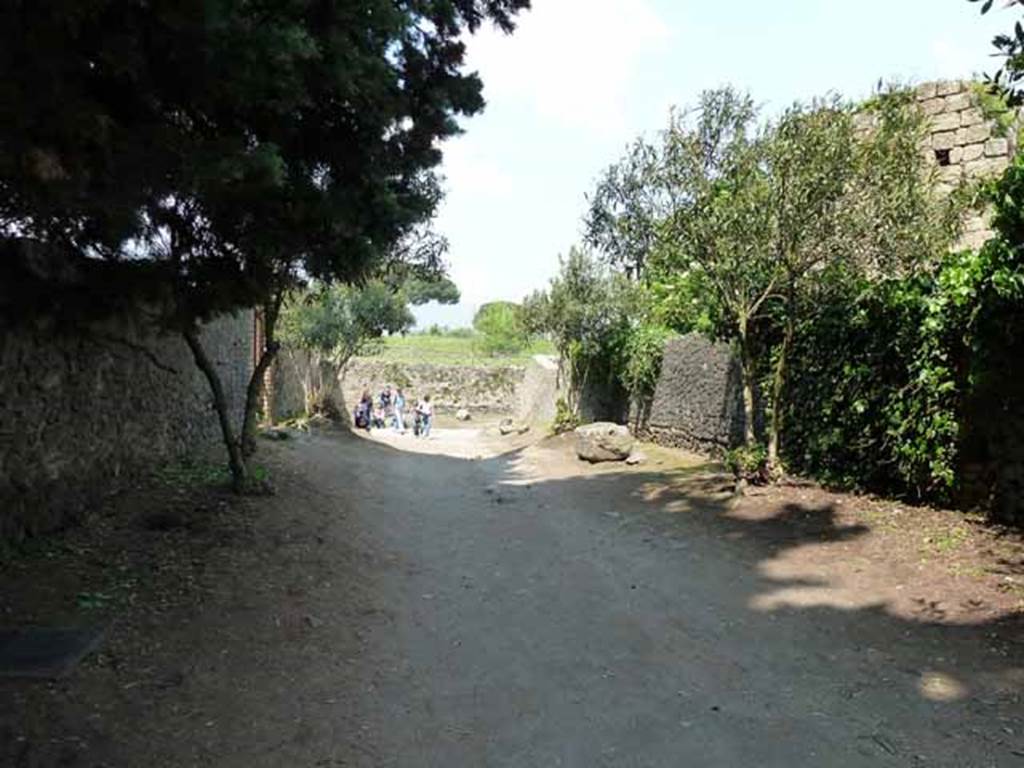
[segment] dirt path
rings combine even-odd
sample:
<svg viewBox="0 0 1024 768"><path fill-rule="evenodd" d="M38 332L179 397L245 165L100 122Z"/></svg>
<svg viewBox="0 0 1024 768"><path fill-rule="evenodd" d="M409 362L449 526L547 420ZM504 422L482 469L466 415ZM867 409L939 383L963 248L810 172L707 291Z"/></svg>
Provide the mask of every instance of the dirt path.
<svg viewBox="0 0 1024 768"><path fill-rule="evenodd" d="M272 448L279 496L253 505L249 532L214 551L214 563L198 577L202 599L163 615L123 619L103 660L85 665L72 680L46 687L6 683L0 695L20 710L6 715L12 765L408 766L624 767L657 766L1024 766L1024 633L1014 609L1020 596L994 586L1006 574L952 574L938 555L924 560L917 539L910 553L893 557L893 538L908 534L875 506L843 511L840 498L806 488L730 504L720 476L688 457L664 453L640 469L583 467L556 441L533 446L503 442L486 431L441 430L427 443L403 437L318 436Z"/></svg>

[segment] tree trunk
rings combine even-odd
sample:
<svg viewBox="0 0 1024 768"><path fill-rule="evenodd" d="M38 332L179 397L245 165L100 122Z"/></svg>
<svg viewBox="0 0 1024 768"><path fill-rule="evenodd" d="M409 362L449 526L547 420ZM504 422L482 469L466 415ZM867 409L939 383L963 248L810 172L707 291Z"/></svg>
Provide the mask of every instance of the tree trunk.
<svg viewBox="0 0 1024 768"><path fill-rule="evenodd" d="M274 362L268 369L264 379L262 412L265 422L269 424L276 423L275 399L276 389L276 376L279 364L279 353L274 357Z"/></svg>
<svg viewBox="0 0 1024 768"><path fill-rule="evenodd" d="M739 324L740 361L744 416L744 445L749 448L756 444L754 383L754 366L753 357L750 347L749 333L746 320L742 319Z"/></svg>
<svg viewBox="0 0 1024 768"><path fill-rule="evenodd" d="M779 454L781 434L784 426L783 403L788 356L794 333L792 319L787 319L783 340L779 349L772 379L772 414L769 426L768 457L769 468L775 469L779 467Z"/></svg>
<svg viewBox="0 0 1024 768"><path fill-rule="evenodd" d="M197 366L205 376L211 389L214 407L217 413L223 440L228 456L233 488L236 493L240 493L244 490L247 478L247 472L241 447L235 437L231 422L227 401L219 374L202 345L197 328L192 327L181 332L191 351Z"/></svg>
<svg viewBox="0 0 1024 768"><path fill-rule="evenodd" d="M275 327L283 296L282 291L265 307L263 317L264 326L263 331L264 348L261 352L259 360L252 373L248 384L241 436L241 449L244 456L248 457L256 453L256 433L258 405L265 387L267 373L274 361L280 347L275 337Z"/></svg>

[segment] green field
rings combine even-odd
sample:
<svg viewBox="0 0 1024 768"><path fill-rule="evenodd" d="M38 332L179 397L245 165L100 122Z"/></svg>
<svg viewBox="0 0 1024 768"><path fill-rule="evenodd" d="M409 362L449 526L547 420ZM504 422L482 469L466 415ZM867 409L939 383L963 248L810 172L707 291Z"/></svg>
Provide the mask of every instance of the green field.
<svg viewBox="0 0 1024 768"><path fill-rule="evenodd" d="M484 366L525 365L534 354L554 354L554 346L548 340L539 340L519 354L502 356L488 356L481 351L478 338L420 334L384 338L370 357L387 362L407 363L425 363L445 365Z"/></svg>

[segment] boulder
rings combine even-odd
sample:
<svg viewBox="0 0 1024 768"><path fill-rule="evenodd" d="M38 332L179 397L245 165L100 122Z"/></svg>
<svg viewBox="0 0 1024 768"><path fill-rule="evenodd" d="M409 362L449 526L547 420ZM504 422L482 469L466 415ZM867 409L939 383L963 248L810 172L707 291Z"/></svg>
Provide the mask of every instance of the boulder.
<svg viewBox="0 0 1024 768"><path fill-rule="evenodd" d="M627 427L609 422L597 422L579 427L575 430L576 438L576 451L579 458L593 463L626 460L632 452L634 440Z"/></svg>
<svg viewBox="0 0 1024 768"><path fill-rule="evenodd" d="M465 408L461 408L456 412L455 417L458 421L463 421L463 422L471 420L471 415L469 411Z"/></svg>

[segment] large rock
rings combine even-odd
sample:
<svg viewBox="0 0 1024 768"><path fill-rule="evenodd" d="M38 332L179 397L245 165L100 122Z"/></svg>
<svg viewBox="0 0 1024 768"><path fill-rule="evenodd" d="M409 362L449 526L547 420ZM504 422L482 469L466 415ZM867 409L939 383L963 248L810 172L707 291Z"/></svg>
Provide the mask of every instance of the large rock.
<svg viewBox="0 0 1024 768"><path fill-rule="evenodd" d="M634 444L634 440L627 427L609 422L598 422L582 426L576 429L576 453L582 459L593 463L615 461L623 461L629 457Z"/></svg>

